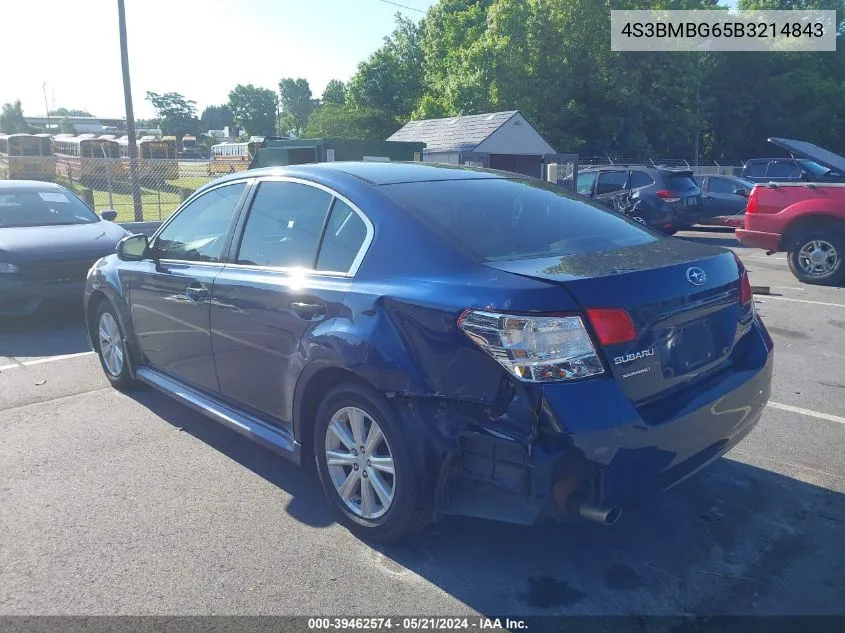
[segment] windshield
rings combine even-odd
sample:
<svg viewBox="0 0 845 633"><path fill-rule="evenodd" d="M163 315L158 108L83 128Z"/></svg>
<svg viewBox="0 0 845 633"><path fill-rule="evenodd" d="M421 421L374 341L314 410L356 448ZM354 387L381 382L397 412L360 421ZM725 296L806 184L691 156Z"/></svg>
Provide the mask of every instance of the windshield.
<svg viewBox="0 0 845 633"><path fill-rule="evenodd" d="M806 159L801 159L797 161L803 168L810 173L815 176L822 176L826 174L831 171L831 170L813 161Z"/></svg>
<svg viewBox="0 0 845 633"><path fill-rule="evenodd" d="M0 191L0 228L84 224L98 222L99 218L80 200L68 192L55 189L33 190L4 190Z"/></svg>
<svg viewBox="0 0 845 633"><path fill-rule="evenodd" d="M383 186L384 191L428 223L449 235L459 246L484 260L493 261L559 256L627 248L661 239L639 225L610 210L586 201L582 198L559 187L532 180L478 179L405 183Z"/></svg>

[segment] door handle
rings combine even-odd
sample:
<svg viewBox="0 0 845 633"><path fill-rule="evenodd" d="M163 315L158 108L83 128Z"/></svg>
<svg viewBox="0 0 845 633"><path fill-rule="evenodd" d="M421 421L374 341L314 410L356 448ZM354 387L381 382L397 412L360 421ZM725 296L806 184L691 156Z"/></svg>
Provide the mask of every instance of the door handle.
<svg viewBox="0 0 845 633"><path fill-rule="evenodd" d="M301 317L305 319L311 319L318 316L322 316L326 314L326 305L315 303L293 302L290 304L292 310Z"/></svg>
<svg viewBox="0 0 845 633"><path fill-rule="evenodd" d="M196 302L201 302L207 300L209 295L208 288L203 284L199 282L194 282L185 288L185 296L190 300Z"/></svg>

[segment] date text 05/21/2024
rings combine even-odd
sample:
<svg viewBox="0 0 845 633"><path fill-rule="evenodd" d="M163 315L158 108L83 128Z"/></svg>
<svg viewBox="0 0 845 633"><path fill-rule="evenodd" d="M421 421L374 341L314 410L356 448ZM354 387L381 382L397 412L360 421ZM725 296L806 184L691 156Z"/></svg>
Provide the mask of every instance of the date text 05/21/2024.
<svg viewBox="0 0 845 633"><path fill-rule="evenodd" d="M383 617L317 617L308 619L308 629L315 631L356 630L389 630L404 631L423 630L436 631L459 630L522 630L528 628L524 620L507 618L469 617L403 617L399 618Z"/></svg>

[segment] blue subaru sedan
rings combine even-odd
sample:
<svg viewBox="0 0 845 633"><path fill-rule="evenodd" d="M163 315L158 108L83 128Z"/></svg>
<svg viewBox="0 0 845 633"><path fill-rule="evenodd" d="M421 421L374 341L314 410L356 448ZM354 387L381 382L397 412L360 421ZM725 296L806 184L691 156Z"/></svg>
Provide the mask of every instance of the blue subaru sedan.
<svg viewBox="0 0 845 633"><path fill-rule="evenodd" d="M671 487L728 451L754 428L770 395L774 346L755 309L746 270L730 251L667 237L556 186L514 174L442 165L361 162L320 164L246 171L218 179L194 193L152 237L130 236L89 271L85 296L88 331L108 379L118 389L145 382L297 463L314 458L325 495L343 523L366 538L388 540L407 536L443 514L471 515L519 523L580 516L604 524L615 522L624 508Z"/></svg>

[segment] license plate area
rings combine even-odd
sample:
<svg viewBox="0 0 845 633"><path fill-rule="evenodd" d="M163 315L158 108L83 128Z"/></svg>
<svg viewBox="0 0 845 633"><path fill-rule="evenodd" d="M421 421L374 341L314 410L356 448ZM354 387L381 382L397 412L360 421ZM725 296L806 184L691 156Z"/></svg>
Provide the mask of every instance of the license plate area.
<svg viewBox="0 0 845 633"><path fill-rule="evenodd" d="M718 341L717 332L708 318L691 323L669 329L665 332L660 350L661 365L664 378L669 379L690 373L719 359L726 353L724 346Z"/></svg>

